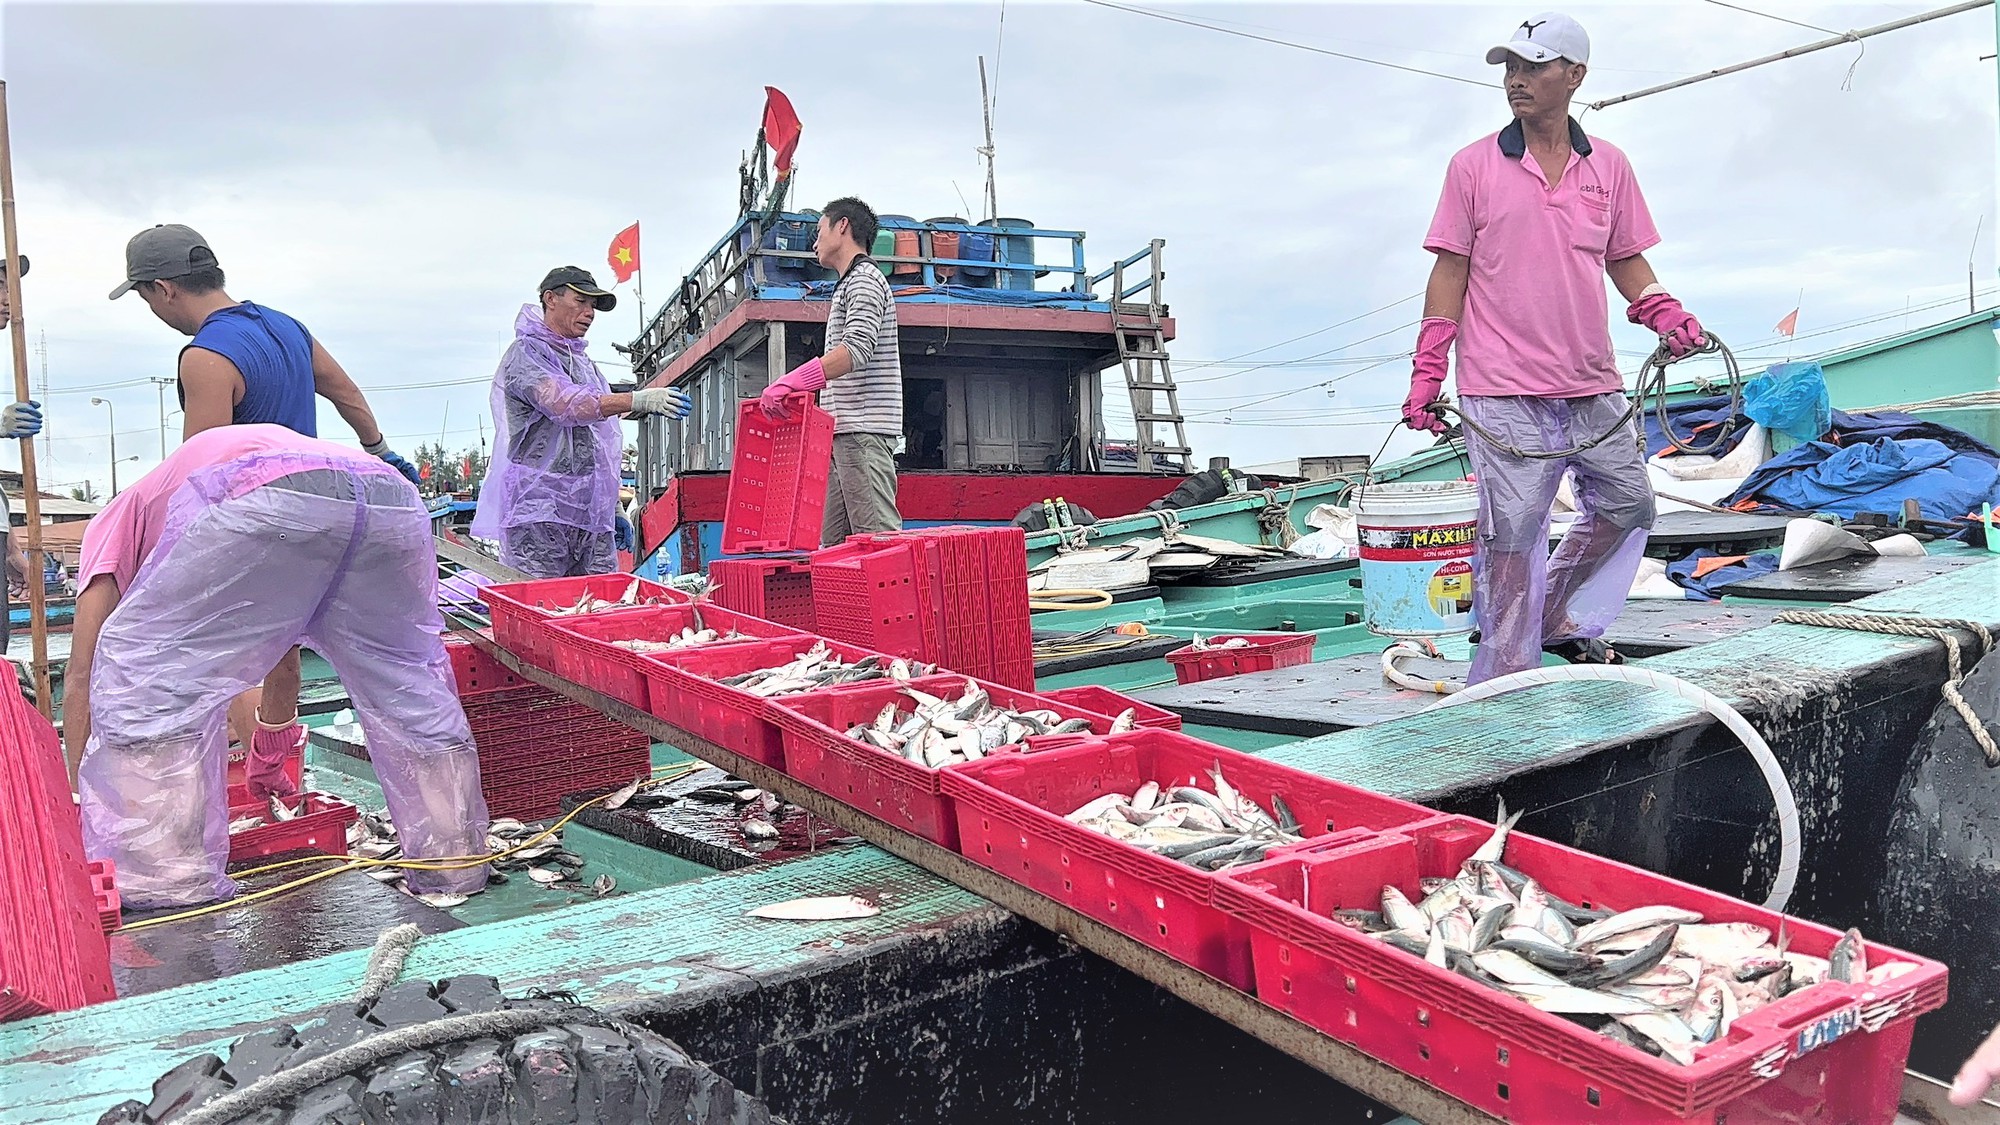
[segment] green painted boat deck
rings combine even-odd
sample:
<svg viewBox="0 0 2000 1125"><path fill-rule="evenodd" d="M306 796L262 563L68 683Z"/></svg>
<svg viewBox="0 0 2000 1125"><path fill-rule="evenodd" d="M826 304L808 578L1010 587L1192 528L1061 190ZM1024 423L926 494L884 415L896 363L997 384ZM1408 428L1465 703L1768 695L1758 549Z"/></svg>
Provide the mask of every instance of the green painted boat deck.
<svg viewBox="0 0 2000 1125"><path fill-rule="evenodd" d="M663 999L716 983L740 989L802 969L831 951L933 931L941 940L947 926L996 907L875 848L850 848L693 881L428 937L415 945L403 979L439 978L464 973L490 973L513 995L532 989L571 990L587 1003L603 1007ZM67 1121L87 1125L124 1097L141 1097L159 1075L194 1054L218 1049L272 1019L292 1019L350 998L364 971L369 951L359 950L0 1026L0 1125ZM847 893L863 894L883 905L878 917L834 922L780 922L743 917L745 908L803 897Z"/></svg>
<svg viewBox="0 0 2000 1125"><path fill-rule="evenodd" d="M587 861L578 879L586 884L603 874L614 878L617 893L646 891L715 874L715 869L572 822L563 828L563 847ZM501 883L444 912L468 925L479 925L544 913L595 899L591 892L549 890L517 871ZM367 812L385 808L381 790L367 761L312 746L308 753L306 787L321 790L348 801ZM668 746L669 756L685 760L685 756Z"/></svg>
<svg viewBox="0 0 2000 1125"><path fill-rule="evenodd" d="M1370 789L1422 800L1527 766L1557 763L1607 743L1629 742L1692 720L1703 712L1675 695L1619 682L1574 682L1542 687L1396 722L1306 739L1268 752L1271 760ZM1734 705L1744 703L1746 685L1765 691L1784 681L1802 695L1875 663L1894 648L1936 645L1933 641L1780 623L1642 662L1646 668L1693 682ZM1953 573L1851 603L1854 607L1944 617L1967 618L2000 627L2000 561L1973 564Z"/></svg>

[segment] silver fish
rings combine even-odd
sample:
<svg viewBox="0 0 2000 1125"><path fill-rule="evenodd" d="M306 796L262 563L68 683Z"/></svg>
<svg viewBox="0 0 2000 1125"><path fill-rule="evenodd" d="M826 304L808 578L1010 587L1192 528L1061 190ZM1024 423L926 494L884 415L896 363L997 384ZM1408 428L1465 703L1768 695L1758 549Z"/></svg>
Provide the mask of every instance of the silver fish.
<svg viewBox="0 0 2000 1125"><path fill-rule="evenodd" d="M1503 798L1499 803L1494 833L1472 854L1471 860L1484 863L1500 862L1504 857L1505 847L1509 833L1522 814L1519 810L1509 817Z"/></svg>
<svg viewBox="0 0 2000 1125"><path fill-rule="evenodd" d="M754 840L770 840L777 839L781 834L778 828L768 821L754 817L745 819L742 826L743 833L746 838Z"/></svg>
<svg viewBox="0 0 2000 1125"><path fill-rule="evenodd" d="M1392 929L1429 933L1431 927L1430 920L1410 902L1406 896L1392 884L1384 887L1381 896L1382 912Z"/></svg>
<svg viewBox="0 0 2000 1125"><path fill-rule="evenodd" d="M607 810L615 810L625 805L638 791L641 785L650 778L650 774L642 774L626 785L614 791L602 801L602 807Z"/></svg>
<svg viewBox="0 0 2000 1125"><path fill-rule="evenodd" d="M462 894L440 893L433 894L421 894L414 896L420 901L435 908L446 909L460 905L468 901L470 897Z"/></svg>
<svg viewBox="0 0 2000 1125"><path fill-rule="evenodd" d="M1680 908L1662 905L1651 905L1621 912L1601 921L1592 923L1576 931L1575 942L1579 945L1588 945L1604 939L1636 930L1671 924L1682 925L1700 923L1702 919L1700 914Z"/></svg>
<svg viewBox="0 0 2000 1125"><path fill-rule="evenodd" d="M1560 986L1564 983L1560 978L1537 966L1515 953L1505 950L1487 949L1473 954L1473 960L1481 969L1505 983L1553 986Z"/></svg>
<svg viewBox="0 0 2000 1125"><path fill-rule="evenodd" d="M1827 980L1844 983L1859 983L1865 979L1868 971L1864 941L1858 929L1849 929L1835 944L1829 956L1829 970Z"/></svg>
<svg viewBox="0 0 2000 1125"><path fill-rule="evenodd" d="M1583 1014L1616 1016L1653 1013L1658 1010L1641 1000L1564 985L1509 984L1507 990L1537 1008L1556 1014Z"/></svg>

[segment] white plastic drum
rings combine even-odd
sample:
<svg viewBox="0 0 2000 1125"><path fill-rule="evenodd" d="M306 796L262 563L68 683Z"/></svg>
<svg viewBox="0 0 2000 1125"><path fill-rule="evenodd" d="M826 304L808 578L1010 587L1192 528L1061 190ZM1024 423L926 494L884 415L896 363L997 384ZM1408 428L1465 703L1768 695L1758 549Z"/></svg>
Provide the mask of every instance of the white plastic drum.
<svg viewBox="0 0 2000 1125"><path fill-rule="evenodd" d="M1373 633L1395 637L1430 637L1466 633L1473 629L1474 575L1472 564L1476 540L1478 497L1476 484L1465 481L1442 482L1395 482L1366 485L1357 490L1355 502L1366 624Z"/></svg>

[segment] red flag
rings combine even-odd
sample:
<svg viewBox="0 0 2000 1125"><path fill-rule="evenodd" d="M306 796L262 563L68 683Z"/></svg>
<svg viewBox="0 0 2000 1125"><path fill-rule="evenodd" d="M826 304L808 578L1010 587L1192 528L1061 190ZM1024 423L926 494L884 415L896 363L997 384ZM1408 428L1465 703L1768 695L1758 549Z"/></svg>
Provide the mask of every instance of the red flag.
<svg viewBox="0 0 2000 1125"><path fill-rule="evenodd" d="M1800 309L1796 308L1776 325L1774 331L1781 335L1790 337L1795 335Z"/></svg>
<svg viewBox="0 0 2000 1125"><path fill-rule="evenodd" d="M608 253L608 263L617 283L626 283L640 269L640 258L639 223L635 223L617 234L611 242Z"/></svg>
<svg viewBox="0 0 2000 1125"><path fill-rule="evenodd" d="M463 478L469 485L473 477L473 462L471 457L468 453L464 459L463 464Z"/></svg>
<svg viewBox="0 0 2000 1125"><path fill-rule="evenodd" d="M428 462L421 462L419 468L419 481L428 481L432 474L432 465Z"/></svg>
<svg viewBox="0 0 2000 1125"><path fill-rule="evenodd" d="M788 98L778 88L766 86L767 102L764 110L763 127L766 141L774 151L776 170L781 178L788 175L792 166L792 159L802 132L802 126Z"/></svg>

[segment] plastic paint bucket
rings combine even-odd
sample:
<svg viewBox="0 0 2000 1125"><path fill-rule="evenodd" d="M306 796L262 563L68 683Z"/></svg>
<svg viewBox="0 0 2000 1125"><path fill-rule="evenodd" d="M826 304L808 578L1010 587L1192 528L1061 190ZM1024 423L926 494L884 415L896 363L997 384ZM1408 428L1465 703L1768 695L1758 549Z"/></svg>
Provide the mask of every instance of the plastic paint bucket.
<svg viewBox="0 0 2000 1125"><path fill-rule="evenodd" d="M1473 629L1474 574L1472 565L1477 535L1478 494L1476 484L1466 481L1400 482L1367 485L1357 490L1355 504L1366 624L1373 633L1395 637L1428 637L1465 633Z"/></svg>

